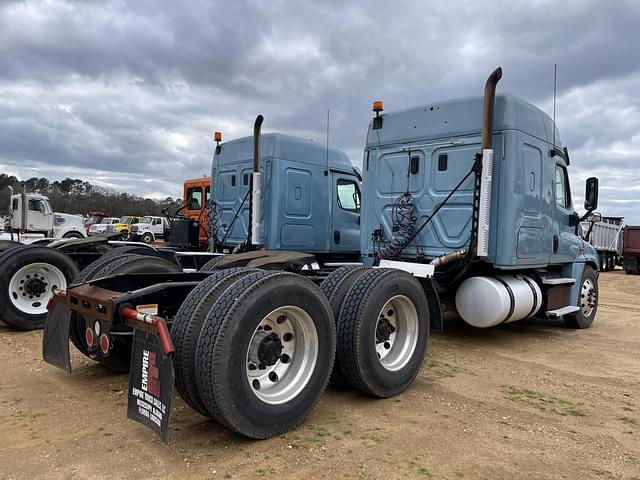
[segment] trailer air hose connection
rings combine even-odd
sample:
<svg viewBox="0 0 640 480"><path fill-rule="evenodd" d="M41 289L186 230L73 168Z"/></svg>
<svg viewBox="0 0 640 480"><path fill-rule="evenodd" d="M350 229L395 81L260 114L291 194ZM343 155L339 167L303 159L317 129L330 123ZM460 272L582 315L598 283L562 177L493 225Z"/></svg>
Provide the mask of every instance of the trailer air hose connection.
<svg viewBox="0 0 640 480"><path fill-rule="evenodd" d="M417 218L415 215L416 206L413 202L413 198L410 193L406 193L397 198L394 203L391 216L393 225L392 227L393 237L377 254L378 259L383 258L395 258L407 245L413 237Z"/></svg>

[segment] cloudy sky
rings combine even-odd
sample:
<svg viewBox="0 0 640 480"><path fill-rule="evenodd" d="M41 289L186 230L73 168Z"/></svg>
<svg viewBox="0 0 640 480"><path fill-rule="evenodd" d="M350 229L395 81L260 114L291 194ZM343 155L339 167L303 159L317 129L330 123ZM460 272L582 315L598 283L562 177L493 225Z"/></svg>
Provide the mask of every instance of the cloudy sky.
<svg viewBox="0 0 640 480"><path fill-rule="evenodd" d="M387 112L450 97L481 94L486 75L499 64L505 71L498 90L522 96L552 114L553 64L558 63L557 124L570 153L575 204L580 206L586 176L600 176L600 209L604 214L625 216L630 223L640 222L640 1L485 1L282 1L142 0L132 1L48 0L18 1L0 0L0 171L20 176L79 177L117 190L153 196L181 196L181 180L209 173L212 151L212 131L222 129L225 140L248 135L257 112L265 115L265 131L280 131L324 142L326 111L331 110L331 143L347 152L354 163L359 163L372 99L383 99Z"/></svg>

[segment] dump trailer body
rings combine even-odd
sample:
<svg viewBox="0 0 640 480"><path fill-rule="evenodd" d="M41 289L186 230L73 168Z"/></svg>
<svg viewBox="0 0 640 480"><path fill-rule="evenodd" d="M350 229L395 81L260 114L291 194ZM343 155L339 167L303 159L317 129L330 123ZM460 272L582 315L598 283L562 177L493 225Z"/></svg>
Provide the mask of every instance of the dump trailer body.
<svg viewBox="0 0 640 480"><path fill-rule="evenodd" d="M624 228L622 253L623 257L623 267L626 273L631 274L640 274L640 226L627 226Z"/></svg>
<svg viewBox="0 0 640 480"><path fill-rule="evenodd" d="M359 252L359 209L360 179L346 155L338 150L309 141L281 134L267 134L262 136L260 170L262 182L262 203L260 223L260 244L268 249L281 250L296 250L316 253L341 252ZM247 240L248 234L252 169L253 141L250 136L218 145L213 162L211 190L218 210L218 240L223 241L225 247L231 248Z"/></svg>
<svg viewBox="0 0 640 480"><path fill-rule="evenodd" d="M594 223L592 226L587 222L583 222L582 226L583 232L587 232L591 229L588 240L598 253L600 260L599 266L602 271L610 270L620 263L622 257L623 229L624 226L622 217L602 217L602 221Z"/></svg>
<svg viewBox="0 0 640 480"><path fill-rule="evenodd" d="M488 256L484 260L496 268L505 269L539 268L554 264L565 265L597 258L594 249L575 234L575 226L570 226L570 216L575 213L568 190L567 161L558 155L549 155L554 141L558 151L562 142L550 118L538 108L516 97L503 95L496 97L492 136L494 153L493 162ZM474 97L435 103L417 108L382 115L381 129L372 123L369 127L363 163L364 205L362 215L361 247L365 260L374 258L377 252L376 242L371 239L382 237L381 244L393 236L392 214L397 197L406 193L411 194L416 208L417 226L429 217L473 166L475 153L480 151L480 125L482 97ZM468 247L472 225L474 178L470 175L433 219L402 252L402 257L431 259L450 252Z"/></svg>

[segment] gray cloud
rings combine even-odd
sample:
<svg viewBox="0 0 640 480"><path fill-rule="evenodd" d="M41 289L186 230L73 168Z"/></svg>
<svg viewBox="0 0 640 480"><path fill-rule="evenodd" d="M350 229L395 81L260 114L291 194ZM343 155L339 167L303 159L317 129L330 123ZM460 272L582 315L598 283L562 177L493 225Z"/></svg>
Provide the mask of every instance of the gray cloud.
<svg viewBox="0 0 640 480"><path fill-rule="evenodd" d="M226 140L248 134L255 114L264 113L267 131L280 131L324 141L326 110L331 109L331 142L359 163L372 100L382 98L388 111L444 98L480 94L486 74L499 64L505 68L500 90L521 96L552 113L553 63L558 63L557 124L572 153L573 192L579 202L587 175L598 174L601 179L601 210L606 214L627 216L630 222L640 223L640 170L636 167L640 152L640 63L640 5L636 2L563 1L434 2L412 1L323 2L247 1L77 1L5 1L0 8L0 169L23 176L79 177L118 189L143 194L180 196L182 179L208 173L212 150L211 131L222 129Z"/></svg>

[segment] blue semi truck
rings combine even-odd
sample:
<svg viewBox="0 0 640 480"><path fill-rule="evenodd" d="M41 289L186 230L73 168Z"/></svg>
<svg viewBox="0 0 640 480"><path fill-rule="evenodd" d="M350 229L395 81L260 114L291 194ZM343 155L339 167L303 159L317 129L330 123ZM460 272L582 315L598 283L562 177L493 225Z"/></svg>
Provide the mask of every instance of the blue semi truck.
<svg viewBox="0 0 640 480"><path fill-rule="evenodd" d="M598 183L596 178L587 179L584 216L574 211L568 180L569 155L548 115L516 97L494 95L502 73L499 68L487 80L483 97L438 102L390 114L383 112L382 102L375 102L364 151L362 177L341 152L281 134L261 135L262 116L257 117L253 137L217 145L212 168L212 249L236 253L214 257L200 272L182 273L163 265L162 260L130 254L99 261L82 272L84 281L56 294L50 306L43 339L44 360L70 372L69 339L85 354L115 369L129 369L129 417L152 428L166 439L173 386L192 408L250 438L269 438L296 427L319 399L331 376L373 397L386 398L406 390L421 368L431 330L443 330L443 311L454 310L469 324L485 328L536 316L562 319L570 328L588 328L596 316L598 297L597 254L577 233L580 220L597 207Z"/></svg>

